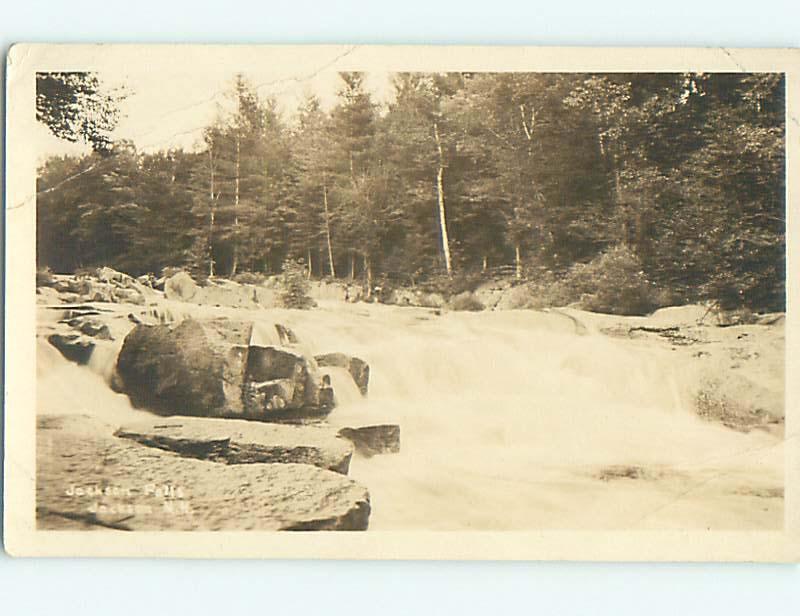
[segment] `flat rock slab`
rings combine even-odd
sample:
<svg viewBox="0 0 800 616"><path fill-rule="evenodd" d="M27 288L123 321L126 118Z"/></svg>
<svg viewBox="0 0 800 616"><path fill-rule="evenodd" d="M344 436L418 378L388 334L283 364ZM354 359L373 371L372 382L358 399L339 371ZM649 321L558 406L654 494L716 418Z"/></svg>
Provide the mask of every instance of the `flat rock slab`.
<svg viewBox="0 0 800 616"><path fill-rule="evenodd" d="M37 524L39 529L196 530L366 530L370 509L368 490L343 475L306 464L252 464L232 466L184 457L155 448L144 447L130 440L113 437L107 427L92 417L77 415L39 417L37 436Z"/></svg>
<svg viewBox="0 0 800 616"><path fill-rule="evenodd" d="M162 418L149 422L123 427L115 432L116 436L132 440L144 445L174 452L183 456L230 464L273 463L298 463L311 465L343 474L347 474L354 447L348 441L337 437L335 430L313 425L300 426L231 419L182 417Z"/></svg>
<svg viewBox="0 0 800 616"><path fill-rule="evenodd" d="M357 452L366 457L371 457L377 454L388 453L398 453L400 449L400 426L396 424L377 424L355 427L346 427L339 429L338 435L352 442Z"/></svg>

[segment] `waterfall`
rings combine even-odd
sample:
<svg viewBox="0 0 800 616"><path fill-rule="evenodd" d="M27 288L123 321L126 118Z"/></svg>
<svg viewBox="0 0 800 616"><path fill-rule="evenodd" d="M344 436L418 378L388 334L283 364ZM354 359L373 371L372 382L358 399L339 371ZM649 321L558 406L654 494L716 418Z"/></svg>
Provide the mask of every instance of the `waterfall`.
<svg viewBox="0 0 800 616"><path fill-rule="evenodd" d="M333 425L395 423L401 426L401 452L352 460L350 475L370 489L372 509L371 529L459 529L613 528L650 523L651 512L659 512L658 525L705 524L704 516L676 513L670 508L701 485L705 497L710 478L721 477L731 485L718 488L717 502L692 503L724 521L727 495L739 484L781 483L782 450L771 435L755 431L745 434L699 419L691 409L692 393L686 367L669 346L611 338L588 328L568 314L527 311L460 313L376 305L321 302L319 310L229 311L231 319L254 319L253 343L278 343L274 322L288 326L301 338L300 350L314 354L340 352L365 359L370 366L369 394L364 399L344 368L320 368L330 375L338 404L329 418ZM39 339L37 388L39 412L88 412L122 424L143 411L132 409L126 396L113 393L107 385L121 341L99 344L87 367L69 363L44 340ZM606 481L598 478L604 468L622 466L646 469L647 480Z"/></svg>

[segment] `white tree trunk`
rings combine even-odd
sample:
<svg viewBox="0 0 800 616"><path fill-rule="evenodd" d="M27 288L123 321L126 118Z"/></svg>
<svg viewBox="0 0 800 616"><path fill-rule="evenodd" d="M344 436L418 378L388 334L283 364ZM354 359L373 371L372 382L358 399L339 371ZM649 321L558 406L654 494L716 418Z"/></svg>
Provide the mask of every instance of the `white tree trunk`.
<svg viewBox="0 0 800 616"><path fill-rule="evenodd" d="M231 277L235 276L238 268L238 230L239 224L238 213L238 209L240 198L240 137L237 131L236 140L235 171L234 217L234 229L233 252L233 261L231 271Z"/></svg>
<svg viewBox="0 0 800 616"><path fill-rule="evenodd" d="M325 225L328 257L329 263L330 273L333 278L335 278L335 268L333 259L331 235L330 222L330 218L327 194L327 187L323 182L323 198L325 218Z"/></svg>
<svg viewBox="0 0 800 616"><path fill-rule="evenodd" d="M214 277L213 239L215 220L215 170L213 156L213 149L209 146L210 181L209 223L208 242L207 251L208 249L208 265L209 277Z"/></svg>
<svg viewBox="0 0 800 616"><path fill-rule="evenodd" d="M365 254L363 257L365 276L366 274L367 294L367 298L370 299L372 292L372 274L371 263L369 257Z"/></svg>
<svg viewBox="0 0 800 616"><path fill-rule="evenodd" d="M445 265L448 276L452 275L452 265L446 221L445 203L443 186L444 164L444 157L443 150L436 121L433 123L434 135L437 147L438 155L438 167L436 179L438 202L440 232Z"/></svg>
<svg viewBox="0 0 800 616"><path fill-rule="evenodd" d="M520 245L518 241L515 245L515 275L517 279L522 279L522 273L521 256Z"/></svg>

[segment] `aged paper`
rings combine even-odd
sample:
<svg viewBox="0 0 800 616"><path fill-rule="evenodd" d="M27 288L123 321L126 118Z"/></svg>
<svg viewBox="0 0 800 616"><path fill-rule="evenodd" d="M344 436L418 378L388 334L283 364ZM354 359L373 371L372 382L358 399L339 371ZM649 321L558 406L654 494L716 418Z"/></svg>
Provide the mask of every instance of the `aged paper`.
<svg viewBox="0 0 800 616"><path fill-rule="evenodd" d="M799 56L797 50L469 47L100 45L19 45L9 52L7 80L5 546L12 555L278 558L791 561L798 560L797 336L795 248Z"/></svg>

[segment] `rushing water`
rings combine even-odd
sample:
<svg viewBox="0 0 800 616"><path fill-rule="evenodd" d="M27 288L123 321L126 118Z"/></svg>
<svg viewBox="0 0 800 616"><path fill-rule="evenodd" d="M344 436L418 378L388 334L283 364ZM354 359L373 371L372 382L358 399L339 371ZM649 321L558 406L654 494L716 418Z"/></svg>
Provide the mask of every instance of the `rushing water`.
<svg viewBox="0 0 800 616"><path fill-rule="evenodd" d="M351 396L333 413L360 421L389 421L401 424L401 454L354 460L351 474L370 487L374 509L371 528L461 529L564 528L733 524L726 513L728 492L734 488L712 478L718 476L746 483L754 476L780 481L781 450L767 434L742 434L700 420L689 409L693 393L683 385L686 369L668 348L638 346L594 333L562 314L524 311L437 314L426 310L355 306L346 314L338 306L327 314L291 315L299 334L322 353L337 350L363 357L372 366L368 401ZM642 469L643 480L606 481L597 478L606 468L628 466ZM742 452L766 450L767 460ZM687 492L684 508L674 495Z"/></svg>
<svg viewBox="0 0 800 616"><path fill-rule="evenodd" d="M320 310L253 312L247 318L282 322L293 328L313 353L340 351L364 358L371 366L369 396L364 400L344 370L330 370L339 405L331 417L338 423L399 423L402 443L400 453L352 460L351 476L369 486L373 509L371 529L476 529L755 526L779 525L782 508L735 500L736 489L754 482L781 485L782 449L769 434L743 434L700 420L687 408L692 395L681 385L684 368L667 349L636 346L591 332L564 314L524 311L436 314L429 310L362 305L324 304ZM113 420L133 412L124 396L114 395L103 381L114 364L113 346L92 358L92 372L57 359L48 344L40 345L39 411L90 409ZM610 478L602 474L610 468L638 469L636 478ZM254 341L270 335L270 326L255 326Z"/></svg>

